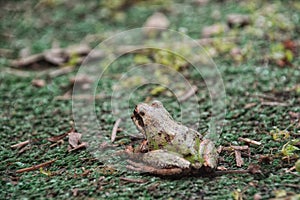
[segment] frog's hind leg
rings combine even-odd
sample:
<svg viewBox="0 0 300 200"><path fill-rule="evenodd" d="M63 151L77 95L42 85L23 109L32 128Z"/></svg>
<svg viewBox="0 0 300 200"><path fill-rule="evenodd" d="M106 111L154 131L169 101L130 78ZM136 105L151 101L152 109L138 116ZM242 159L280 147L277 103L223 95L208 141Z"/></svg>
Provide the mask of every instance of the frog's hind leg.
<svg viewBox="0 0 300 200"><path fill-rule="evenodd" d="M184 169L190 168L191 163L178 154L177 153L164 150L153 150L155 151L151 151L142 155L142 161L156 168L171 168L176 167Z"/></svg>
<svg viewBox="0 0 300 200"><path fill-rule="evenodd" d="M151 151L147 153L142 154L140 159L137 159L142 163L138 163L133 161L128 161L131 166L127 166L127 168L135 171L146 172L159 175L172 175L179 174L183 172L188 171L189 168L190 170L191 163L183 158L179 154L172 152L171 152L164 150L154 150L156 151Z"/></svg>
<svg viewBox="0 0 300 200"><path fill-rule="evenodd" d="M126 168L130 170L141 172L154 174L157 175L167 176L181 174L183 172L181 168L176 168L160 169L150 166L140 163L139 163L129 160L126 161L131 165L127 165Z"/></svg>

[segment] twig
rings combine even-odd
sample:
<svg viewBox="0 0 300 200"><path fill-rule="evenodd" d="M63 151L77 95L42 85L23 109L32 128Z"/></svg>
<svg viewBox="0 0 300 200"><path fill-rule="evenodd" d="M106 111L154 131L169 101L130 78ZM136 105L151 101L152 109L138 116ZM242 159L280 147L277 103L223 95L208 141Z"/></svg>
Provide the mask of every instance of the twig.
<svg viewBox="0 0 300 200"><path fill-rule="evenodd" d="M253 107L257 105L257 103L253 102L255 103L249 103L244 106L244 109L248 109Z"/></svg>
<svg viewBox="0 0 300 200"><path fill-rule="evenodd" d="M63 144L64 143L63 139L60 140L50 145L50 148L54 147L60 144Z"/></svg>
<svg viewBox="0 0 300 200"><path fill-rule="evenodd" d="M82 143L75 147L76 148L70 149L69 148L68 152L72 152L82 148L85 148L89 145L85 142L82 142Z"/></svg>
<svg viewBox="0 0 300 200"><path fill-rule="evenodd" d="M186 92L183 96L179 97L179 102L184 102L185 101L194 95L198 89L198 87L194 85L190 88L190 90Z"/></svg>
<svg viewBox="0 0 300 200"><path fill-rule="evenodd" d="M42 60L44 56L43 53L39 53L41 54L37 54L29 56L25 58L22 58L18 60L15 60L11 62L12 66L19 67L21 67L26 66L31 64Z"/></svg>
<svg viewBox="0 0 300 200"><path fill-rule="evenodd" d="M261 105L268 106L289 106L289 104L280 102L270 102L265 101L261 102Z"/></svg>
<svg viewBox="0 0 300 200"><path fill-rule="evenodd" d="M67 74L73 71L74 71L75 67L71 66L67 66L69 67L63 67L61 68L50 72L48 75L50 78L54 78L59 76Z"/></svg>
<svg viewBox="0 0 300 200"><path fill-rule="evenodd" d="M111 138L111 142L114 142L115 140L118 128L121 121L120 117L119 119L117 119L112 130Z"/></svg>
<svg viewBox="0 0 300 200"><path fill-rule="evenodd" d="M300 185L294 184L283 184L284 186L296 188L300 189Z"/></svg>
<svg viewBox="0 0 300 200"><path fill-rule="evenodd" d="M249 96L256 97L263 99L264 99L272 101L278 101L278 99L276 97L265 94L256 94L252 95L254 94L249 94Z"/></svg>
<svg viewBox="0 0 300 200"><path fill-rule="evenodd" d="M262 143L248 138L243 138L239 137L238 140L241 141L252 144L260 146L261 144Z"/></svg>
<svg viewBox="0 0 300 200"><path fill-rule="evenodd" d="M236 164L239 168L240 167L244 164L244 162L241 156L241 151L237 150L233 151L235 152Z"/></svg>
<svg viewBox="0 0 300 200"><path fill-rule="evenodd" d="M143 183L147 182L147 180L141 179L135 179L124 177L120 177L120 181L121 180L132 183Z"/></svg>
<svg viewBox="0 0 300 200"><path fill-rule="evenodd" d="M57 142L61 140L66 137L69 133L73 131L73 128L71 131L58 135L53 136L49 138L47 138L48 141L53 142Z"/></svg>
<svg viewBox="0 0 300 200"><path fill-rule="evenodd" d="M31 171L33 171L42 167L43 167L47 166L51 164L57 160L57 159L57 158L50 161L37 165L35 165L31 167L20 169L15 172L17 173L21 173Z"/></svg>
<svg viewBox="0 0 300 200"><path fill-rule="evenodd" d="M17 149L15 148L21 148L27 145L28 143L29 145L30 140L26 140L26 141L18 143L19 144L11 145L11 148Z"/></svg>
<svg viewBox="0 0 300 200"><path fill-rule="evenodd" d="M230 151L239 150L240 151L249 150L249 146L231 146L227 147L222 147L222 152L223 150L226 151Z"/></svg>
<svg viewBox="0 0 300 200"><path fill-rule="evenodd" d="M18 154L22 154L24 152L29 149L31 149L31 146L25 146L19 150L18 153Z"/></svg>

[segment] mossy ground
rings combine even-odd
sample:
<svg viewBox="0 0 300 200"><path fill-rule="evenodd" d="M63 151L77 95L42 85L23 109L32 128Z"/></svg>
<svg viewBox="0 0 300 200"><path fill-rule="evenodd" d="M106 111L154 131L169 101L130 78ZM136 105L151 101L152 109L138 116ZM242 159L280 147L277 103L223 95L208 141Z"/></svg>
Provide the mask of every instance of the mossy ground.
<svg viewBox="0 0 300 200"><path fill-rule="evenodd" d="M8 3L3 3L0 26L2 30L1 48L11 50L0 61L0 89L1 99L0 121L1 143L0 162L1 184L0 199L41 198L54 198L65 199L69 198L146 199L154 198L169 199L229 199L234 198L234 193L238 191L248 200L258 193L265 199L273 197L276 190L284 190L288 193L300 193L299 184L299 176L285 171L294 166L295 160L284 159L281 150L286 143L299 137L299 127L289 112L300 113L300 78L299 59L296 55L290 62L293 66L286 65L280 68L273 60L266 64L265 57L273 54L271 46L287 39L295 41L299 38L300 4L295 1L273 1L261 3L254 1L246 1L239 3L232 1L213 1L204 6L197 6L189 3L177 4L167 1L156 1L152 4L144 2L127 6L124 12L114 8L105 8L105 3L96 1L88 1L84 3L80 1L12 1ZM115 32L142 26L144 22L155 10L170 13L170 28L177 30L184 27L188 35L194 38L199 38L203 27L218 22L225 22L225 15L232 13L242 13L249 14L254 17L262 15L271 23L270 28L263 29L263 37L249 34L254 30L236 29L217 37L227 36L239 38L237 42L224 46L215 46L217 53L213 58L221 72L226 90L226 103L227 107L226 122L218 144L223 146L244 144L237 139L243 136L261 142L262 146L250 146L251 157L244 157L244 169L251 163L261 165L262 174L236 174L224 175L212 178L188 177L177 179L162 178L129 171L124 168L114 168L114 164L106 163L93 157L87 149L68 153L66 143L50 149L51 143L47 140L50 136L64 133L70 130L72 118L72 100L61 101L54 98L65 93L71 78L76 75L76 70L69 74L50 79L40 71L26 70L22 76L14 74L8 66L8 59L15 59L20 49L29 48L34 54L50 48L53 42L57 42L62 46L72 45L83 40L95 45ZM100 107L96 110L102 125L100 130L108 142L115 119L107 106ZM199 87L198 96L201 102L199 106L201 118L200 125L205 127L209 119L210 100L205 88ZM38 170L16 175L16 170L45 162L57 158L52 165L43 169L50 171L52 175L48 176ZM221 164L229 169L237 169L234 156L229 153L221 153ZM251 43L250 49L241 61L230 55L230 49L236 47L245 48ZM178 105L172 97L168 97L164 104L176 119L179 114ZM266 106L261 104L261 94L272 97L274 101L284 102L289 106ZM21 153L9 147L24 140L32 140L27 150ZM287 139L274 140L272 133L276 128L289 131L290 135ZM142 101L149 96L149 88L143 88L132 97ZM115 149L120 151L129 141L127 136L121 132L116 143L123 144ZM31 81L38 77L47 80L46 87L38 88L32 85ZM120 176L146 180L146 183L129 183L120 179ZM115 79L107 79L100 89L110 91L110 86L114 83ZM204 83L201 78L191 73L189 81L198 84ZM273 160L269 163L259 162L259 155L269 155ZM184 125L193 126L195 120L193 115L183 120ZM98 99L96 105L102 105L106 100ZM186 106L181 108L192 112L192 107ZM130 55L123 57L124 61L132 59ZM116 157L112 154L112 163L116 162ZM130 123L121 128L134 126ZM164 98L162 94L154 98ZM284 20L271 22L278 18ZM212 13L220 16L215 18ZM177 5L178 11L174 11Z"/></svg>

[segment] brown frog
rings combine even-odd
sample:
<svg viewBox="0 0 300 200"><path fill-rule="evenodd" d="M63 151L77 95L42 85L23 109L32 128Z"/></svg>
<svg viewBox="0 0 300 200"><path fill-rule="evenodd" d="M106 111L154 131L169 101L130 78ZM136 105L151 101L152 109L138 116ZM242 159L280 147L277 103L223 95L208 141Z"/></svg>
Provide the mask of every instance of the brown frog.
<svg viewBox="0 0 300 200"><path fill-rule="evenodd" d="M155 100L150 105L143 103L138 104L135 108L132 116L131 117L138 130L142 133L147 141L148 152L140 154L139 159L140 163L129 161L131 165L129 168L138 171L142 171L162 175L171 175L194 171L211 172L217 167L218 154L214 144L211 140L204 138L200 133L181 124L173 120L169 112L164 107L160 101Z"/></svg>

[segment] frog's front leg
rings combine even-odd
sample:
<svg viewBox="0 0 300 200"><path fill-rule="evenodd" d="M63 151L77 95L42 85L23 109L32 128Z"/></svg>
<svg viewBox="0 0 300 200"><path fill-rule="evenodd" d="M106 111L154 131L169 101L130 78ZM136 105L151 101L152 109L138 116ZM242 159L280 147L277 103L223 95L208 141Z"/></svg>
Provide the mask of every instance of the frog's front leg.
<svg viewBox="0 0 300 200"><path fill-rule="evenodd" d="M183 158L183 157L176 153L167 151L165 150L156 150L143 154L142 154L140 159L141 163L138 163L133 161L129 161L130 166L126 166L130 169L137 171L146 172L159 175L169 175L180 174L180 173L188 171L189 168L190 170L191 163Z"/></svg>

